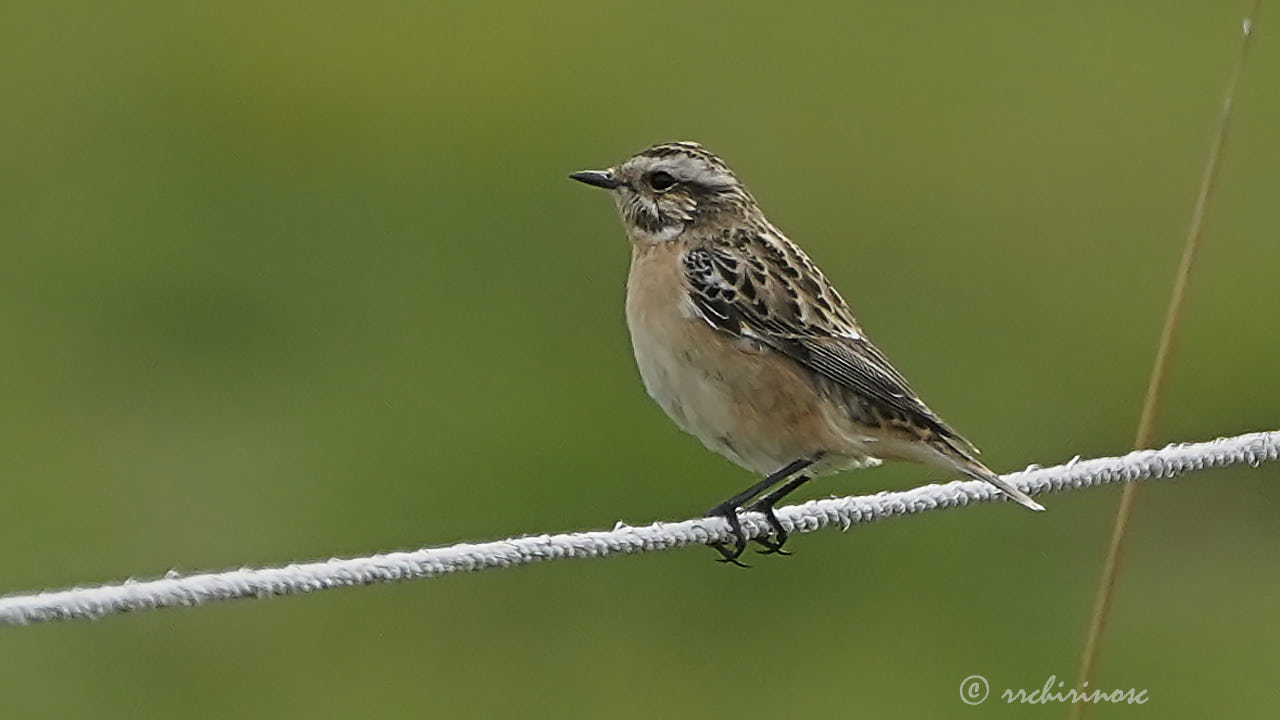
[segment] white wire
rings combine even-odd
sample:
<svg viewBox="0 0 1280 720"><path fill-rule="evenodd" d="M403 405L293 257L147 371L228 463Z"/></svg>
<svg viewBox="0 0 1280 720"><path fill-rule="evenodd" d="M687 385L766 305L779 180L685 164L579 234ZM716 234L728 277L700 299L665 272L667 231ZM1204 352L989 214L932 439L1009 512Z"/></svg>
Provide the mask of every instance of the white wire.
<svg viewBox="0 0 1280 720"><path fill-rule="evenodd" d="M172 571L161 579L4 597L0 599L0 623L18 625L45 621L101 617L109 614L177 606L196 606L215 601L304 593L340 587L435 577L452 573L518 565L552 559L581 558L672 549L695 544L732 540L728 524L723 518L701 518L634 528L620 523L611 530L534 536L353 558L183 576ZM1280 431L1247 434L1203 443L1171 445L1159 450L1137 451L1121 457L1078 460L1048 469L1036 466L1003 476L1006 481L1032 495L1120 482L1170 477L1184 473L1243 463L1253 467L1280 459ZM867 496L820 499L776 510L782 524L789 532L808 533L831 525L844 529L874 520L1001 499L1001 492L983 481L959 481ZM760 513L744 513L740 519L748 538L767 534L768 527Z"/></svg>

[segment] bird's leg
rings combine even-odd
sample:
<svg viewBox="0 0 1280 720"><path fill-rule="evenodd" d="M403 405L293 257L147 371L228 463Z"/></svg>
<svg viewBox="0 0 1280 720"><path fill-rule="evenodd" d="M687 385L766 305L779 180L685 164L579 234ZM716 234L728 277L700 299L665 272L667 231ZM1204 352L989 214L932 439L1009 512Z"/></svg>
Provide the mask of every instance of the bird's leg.
<svg viewBox="0 0 1280 720"><path fill-rule="evenodd" d="M706 512L708 517L717 516L723 517L729 522L735 541L731 550L725 543L710 543L722 556L721 561L747 567L737 559L745 549L747 540L737 513L740 506L752 498L813 464L818 458L798 459Z"/></svg>
<svg viewBox="0 0 1280 720"><path fill-rule="evenodd" d="M768 523L774 532L774 539L758 538L753 539L765 548L761 553L787 555L791 554L781 549L790 535L782 526L774 510L774 506L783 498L811 479L810 475L800 474L774 490L759 498L745 509L750 512L759 512L765 515Z"/></svg>
<svg viewBox="0 0 1280 720"><path fill-rule="evenodd" d="M746 541L745 535L738 517L736 506L719 505L708 512L708 517L715 516L724 517L729 523L735 539L733 549L729 549L727 544L719 542L710 543L711 547L715 549L721 556L718 562L730 563L744 568L749 567L738 559L745 549Z"/></svg>

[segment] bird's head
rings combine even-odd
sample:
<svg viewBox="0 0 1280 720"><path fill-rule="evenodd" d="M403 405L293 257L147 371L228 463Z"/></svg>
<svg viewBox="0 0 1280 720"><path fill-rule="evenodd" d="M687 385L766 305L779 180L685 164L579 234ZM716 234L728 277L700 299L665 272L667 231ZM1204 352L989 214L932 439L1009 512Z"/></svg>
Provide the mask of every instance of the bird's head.
<svg viewBox="0 0 1280 720"><path fill-rule="evenodd" d="M675 142L652 146L613 168L573 173L570 178L610 191L629 235L636 241L655 243L673 240L686 230L711 227L724 220L726 214L741 216L755 212L755 201L732 172L717 156L693 142Z"/></svg>

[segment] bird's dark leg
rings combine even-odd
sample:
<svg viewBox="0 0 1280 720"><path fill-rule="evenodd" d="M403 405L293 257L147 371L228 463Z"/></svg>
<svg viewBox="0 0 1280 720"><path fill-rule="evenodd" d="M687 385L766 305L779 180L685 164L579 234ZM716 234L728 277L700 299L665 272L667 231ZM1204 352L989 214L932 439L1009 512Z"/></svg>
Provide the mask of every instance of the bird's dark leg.
<svg viewBox="0 0 1280 720"><path fill-rule="evenodd" d="M787 555L791 554L781 549L790 535L782 526L774 510L775 504L812 478L808 475L800 474L774 490L759 498L746 509L751 512L758 512L763 513L774 532L774 539L755 538L755 541L766 548L760 553Z"/></svg>
<svg viewBox="0 0 1280 720"><path fill-rule="evenodd" d="M722 556L721 561L745 567L738 559L744 550L747 541L737 514L739 507L752 498L813 464L818 458L814 457L796 460L743 491L731 497L707 512L707 517L716 516L724 517L729 523L736 540L731 550L725 543L710 543Z"/></svg>

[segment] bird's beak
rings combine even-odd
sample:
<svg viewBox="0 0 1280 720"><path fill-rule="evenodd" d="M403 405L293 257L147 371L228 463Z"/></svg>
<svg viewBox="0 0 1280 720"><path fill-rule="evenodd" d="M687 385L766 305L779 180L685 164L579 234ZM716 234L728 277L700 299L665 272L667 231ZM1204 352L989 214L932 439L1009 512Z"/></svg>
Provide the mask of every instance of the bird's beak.
<svg viewBox="0 0 1280 720"><path fill-rule="evenodd" d="M611 171L605 170L603 171L591 170L589 171L581 171L570 174L570 178L589 185L610 190L616 189L625 183L615 177Z"/></svg>

